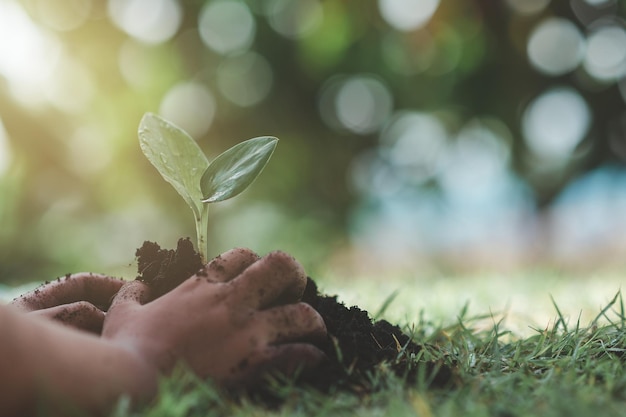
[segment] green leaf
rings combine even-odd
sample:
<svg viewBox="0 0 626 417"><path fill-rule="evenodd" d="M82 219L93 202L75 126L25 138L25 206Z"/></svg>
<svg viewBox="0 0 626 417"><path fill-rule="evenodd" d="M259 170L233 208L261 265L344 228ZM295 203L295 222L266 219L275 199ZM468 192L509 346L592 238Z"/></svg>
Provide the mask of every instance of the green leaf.
<svg viewBox="0 0 626 417"><path fill-rule="evenodd" d="M246 189L256 178L261 172L270 158L278 142L278 138L265 136L254 138L237 144L220 155L211 162L202 176L200 184L203 195L202 202L209 203L222 201L234 197Z"/></svg>
<svg viewBox="0 0 626 417"><path fill-rule="evenodd" d="M200 179L209 164L208 160L194 139L181 129L157 115L150 113L146 113L141 120L138 131L140 146L143 152L148 159L156 168L165 180L169 182L190 206L197 218L199 218L202 207L201 201L203 197L200 187Z"/></svg>

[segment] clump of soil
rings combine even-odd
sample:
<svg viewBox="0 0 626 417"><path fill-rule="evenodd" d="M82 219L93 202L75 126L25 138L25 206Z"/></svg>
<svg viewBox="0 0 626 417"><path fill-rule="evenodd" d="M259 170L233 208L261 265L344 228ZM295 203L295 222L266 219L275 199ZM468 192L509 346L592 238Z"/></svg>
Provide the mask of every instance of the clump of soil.
<svg viewBox="0 0 626 417"><path fill-rule="evenodd" d="M452 378L451 370L439 363L432 362L420 363L414 358L420 353L422 347L416 343L396 325L384 320L373 321L367 312L356 306L348 307L338 301L337 297L320 294L314 281L309 277L306 290L302 300L316 309L324 319L329 336L325 344L319 346L331 360L320 366L316 371L306 375L303 379L306 383L324 391L331 389L347 389L359 392L366 392L375 388L369 378L372 371L384 364L388 365L397 376L406 378L410 383L416 380L420 366L424 367L425 377L431 380L433 385L442 386L448 384Z"/></svg>
<svg viewBox="0 0 626 417"><path fill-rule="evenodd" d="M176 250L171 250L161 249L158 244L151 242L145 241L141 248L137 249L135 255L138 260L138 279L148 284L152 290L153 298L157 298L170 291L191 276L200 270L203 266L201 256L196 252L190 239L179 239Z"/></svg>
<svg viewBox="0 0 626 417"><path fill-rule="evenodd" d="M324 320L328 331L328 339L317 346L327 354L329 360L314 371L300 377L297 382L311 386L323 392L335 390L348 390L361 393L370 391L375 388L369 376L376 368L386 365L397 375L405 378L410 382L415 381L419 369L425 371L425 375L433 385L440 386L448 384L452 378L452 371L438 362L419 362L414 358L423 349L398 327L384 320L373 322L367 312L355 306L347 307L338 301L336 296L329 296L320 293L314 280L309 277L302 300L317 310ZM195 251L190 239L180 239L176 250L163 250L156 243L146 242L137 251L139 279L147 283L155 292L155 298L169 291L202 268L201 257Z"/></svg>

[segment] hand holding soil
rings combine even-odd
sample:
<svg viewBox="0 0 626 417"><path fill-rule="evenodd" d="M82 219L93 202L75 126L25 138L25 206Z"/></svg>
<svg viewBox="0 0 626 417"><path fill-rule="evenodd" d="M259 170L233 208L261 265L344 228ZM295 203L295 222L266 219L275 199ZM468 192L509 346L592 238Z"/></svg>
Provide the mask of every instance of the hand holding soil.
<svg viewBox="0 0 626 417"><path fill-rule="evenodd" d="M204 268L168 293L150 302L150 287L140 281L128 282L115 297L104 321L102 337L115 342L137 353L161 373L168 374L178 361L182 361L201 377L210 377L220 384L226 386L252 384L268 371L274 370L289 374L301 368L311 368L321 362L326 356L310 343L326 338L326 330L322 318L311 306L299 302L306 285L306 276L300 264L286 253L274 252L260 259L253 252L242 249L234 249L215 259Z"/></svg>
<svg viewBox="0 0 626 417"><path fill-rule="evenodd" d="M277 371L290 374L299 369L311 369L327 357L313 343L326 339L326 328L320 315L309 305L300 302L307 280L302 268L293 258L283 252L275 252L261 258L249 250L235 249L217 258L172 290L153 299L150 286L139 280L128 282L97 274L75 274L47 283L15 300L12 306L0 306L0 326L3 330L3 340L0 344L0 374L12 384L12 390L0 392L0 416L31 415L41 399L46 398L46 410L63 415L68 406L95 413L107 411L125 393L138 402L150 400L156 393L158 376L168 374L181 362L201 377L209 377L224 387L250 386L268 373ZM102 331L100 337L83 330L99 333L99 326Z"/></svg>
<svg viewBox="0 0 626 417"><path fill-rule="evenodd" d="M125 282L124 280L100 274L88 273L67 274L51 282L47 282L33 290L18 297L11 304L19 310L58 321L69 326L100 334L106 311L109 307L113 298Z"/></svg>

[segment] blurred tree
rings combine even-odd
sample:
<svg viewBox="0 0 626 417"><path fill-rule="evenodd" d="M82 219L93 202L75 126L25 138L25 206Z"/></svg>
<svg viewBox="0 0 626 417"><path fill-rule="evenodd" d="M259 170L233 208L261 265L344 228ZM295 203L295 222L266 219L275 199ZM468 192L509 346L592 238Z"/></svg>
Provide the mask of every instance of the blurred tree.
<svg viewBox="0 0 626 417"><path fill-rule="evenodd" d="M11 44L0 41L0 117L9 138L11 165L0 176L0 218L7 231L0 233L0 282L35 278L76 269L112 268L127 261L142 239L154 239L171 246L176 237L194 233L186 211L137 150L136 127L144 111L158 111L192 133L208 154L215 155L240 140L267 134L282 138L276 154L261 180L237 202L217 209L214 251L224 250L229 244L258 244L257 251L278 247L294 252L308 264L314 266L345 241L355 205L367 196L354 183L356 160L378 151L388 171L400 179L407 168L388 159L386 132L403 111L417 111L431 115L444 126L446 147L451 147L469 121L486 117L498 121L508 132L497 137L511 153L510 168L532 188L538 207L546 206L575 176L608 161L623 164L626 157L624 97L626 56L619 55L620 47L626 49L623 2L614 1L484 0L380 0L374 3L355 0L210 0L204 1L148 0L71 1L23 0L19 3L29 18L23 18L18 3L8 0L0 9L0 38L21 40L39 37L51 42L47 48L20 50L26 64L22 70L10 72ZM591 121L573 133L572 145L556 157L542 156L532 129L549 130L549 125L533 125L532 108L544 94L568 87L569 96L546 96L565 100L564 112L580 96L582 117ZM438 190L443 180L435 167L426 175L421 167L420 181L403 183L402 187ZM557 18L567 22L539 40L538 61L530 41L542 24ZM562 42L573 42L568 33L580 34L580 44L569 67ZM367 172L379 179L375 166L366 165Z"/></svg>

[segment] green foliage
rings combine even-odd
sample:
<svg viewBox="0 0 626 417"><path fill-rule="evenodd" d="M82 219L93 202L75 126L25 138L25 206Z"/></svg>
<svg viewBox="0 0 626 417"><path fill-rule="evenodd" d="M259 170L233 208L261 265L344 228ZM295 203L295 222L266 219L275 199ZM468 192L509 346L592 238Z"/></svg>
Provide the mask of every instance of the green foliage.
<svg viewBox="0 0 626 417"><path fill-rule="evenodd" d="M200 184L203 195L202 202L207 203L219 202L233 197L245 190L258 176L269 160L279 139L272 137L258 137L237 144L214 159L210 164L202 176Z"/></svg>
<svg viewBox="0 0 626 417"><path fill-rule="evenodd" d="M146 113L141 120L138 133L141 149L146 157L155 167L166 181L170 183L191 208L195 215L199 217L202 210L202 194L200 184L200 178L210 163L194 139L190 137L187 133L175 125L152 113Z"/></svg>
<svg viewBox="0 0 626 417"><path fill-rule="evenodd" d="M180 373L165 381L157 401L145 410L134 413L121 405L114 415L120 417L147 415L206 416L221 415L239 416L318 416L322 415L345 416L517 416L554 416L585 417L591 415L622 416L626 405L626 315L622 297L619 293L587 327L577 322L570 326L557 307L555 324L538 330L529 337L517 338L504 328L501 321L493 321L492 328L484 327L485 320L493 320L492 313L468 318L462 311L457 322L445 327L422 318L411 328L414 339L423 346L422 359L439 361L454 368L454 384L441 388L432 388L428 381L419 377L415 384L407 384L383 366L372 375L372 385L380 389L370 394L358 395L343 393L324 394L285 382L271 381L269 386L276 396L284 400L284 406L271 409L247 399L236 401L223 394L210 383L198 380L189 373Z"/></svg>
<svg viewBox="0 0 626 417"><path fill-rule="evenodd" d="M273 137L259 137L239 143L218 156L210 163L196 142L184 131L175 125L152 113L146 113L140 123L138 133L141 148L144 154L166 181L170 183L190 207L194 214L198 243L198 250L204 258L208 260L206 233L208 225L208 203L223 201L236 196L250 186L268 162L279 140Z"/></svg>

